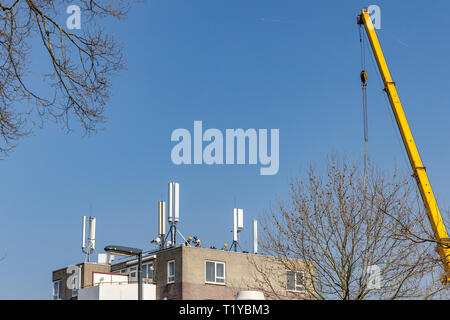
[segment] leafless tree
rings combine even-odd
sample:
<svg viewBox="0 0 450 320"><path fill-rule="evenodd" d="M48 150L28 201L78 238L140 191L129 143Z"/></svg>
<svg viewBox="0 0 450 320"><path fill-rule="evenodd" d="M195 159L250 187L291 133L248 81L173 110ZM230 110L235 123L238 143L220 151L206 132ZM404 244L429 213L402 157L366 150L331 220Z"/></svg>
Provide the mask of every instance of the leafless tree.
<svg viewBox="0 0 450 320"><path fill-rule="evenodd" d="M71 130L73 122L81 124L84 133L89 134L102 128L98 125L104 121L104 112L106 101L110 97L111 76L124 67L124 61L119 43L99 23L101 18L109 18L124 19L129 9L131 0L79 0L75 2L70 0L0 0L0 157L4 156L16 146L19 139L31 133L33 126L41 126L48 120L54 120L67 131ZM66 25L66 20L69 16L66 12L68 5L77 4L81 10L82 24L80 29L69 30ZM39 61L31 62L31 56Z"/></svg>
<svg viewBox="0 0 450 320"><path fill-rule="evenodd" d="M449 297L448 292L440 282L443 270L436 252L431 228L428 222L423 204L417 191L417 186L412 177L403 177L395 171L390 173L379 170L369 160L365 182L356 162L349 161L344 157L336 155L329 157L324 174L320 174L315 166L310 166L305 175L292 179L290 186L290 198L287 202L279 201L277 207L272 209L264 218L262 223L264 232L259 244L265 254L275 256L285 269L303 273L305 282L303 295L315 299L342 299L346 300L371 299L408 299L420 298L425 299ZM274 277L264 274L264 268L258 269L261 286L268 295L279 296L276 292L271 292L270 288L280 287L266 281L274 281ZM379 272L379 282L376 281L377 267ZM286 279L277 278L285 283Z"/></svg>

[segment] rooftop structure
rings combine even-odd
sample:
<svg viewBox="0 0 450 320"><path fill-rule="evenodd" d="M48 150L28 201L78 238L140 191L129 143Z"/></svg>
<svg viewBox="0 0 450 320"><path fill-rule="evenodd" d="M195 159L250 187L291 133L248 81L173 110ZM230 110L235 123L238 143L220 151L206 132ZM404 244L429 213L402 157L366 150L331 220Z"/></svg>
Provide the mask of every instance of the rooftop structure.
<svg viewBox="0 0 450 320"><path fill-rule="evenodd" d="M200 248L200 242L193 239L194 246L186 245L188 243L176 225L180 222L179 210L179 183L170 182L168 193L168 210L167 219L170 227L166 235L166 202L158 201L158 219L157 238L150 242L159 247L154 251L144 253L141 249L112 245L105 247L105 251L111 254L98 253L98 263L91 263L91 256L95 249L95 217L83 217L82 240L82 249L86 256L86 262L53 271L53 298L65 300L76 299L136 299L135 290L139 279L138 266L140 260L143 287L140 287L138 297L145 299L214 299L227 300L236 298L238 292L257 290L263 292L267 298L306 299L303 262L293 260L294 270L287 270L281 262L275 258L258 254L257 235L257 221L253 220L253 253L239 252L239 235L244 227L243 209L233 208L233 245L228 249ZM129 256L125 260L114 262L114 254ZM183 238L183 244L177 243L177 234ZM86 222L89 222L89 233L86 238Z"/></svg>
<svg viewBox="0 0 450 320"><path fill-rule="evenodd" d="M255 290L262 291L267 299L281 298L288 299L308 299L303 282L302 263L298 260L298 267L295 271L287 270L277 259L268 256L213 249L179 246L150 253L143 257L143 263L144 299L171 300L187 300L191 299L206 300L226 300L235 299L238 292L242 291ZM67 268L60 269L53 272L53 277L54 288L59 288L62 284L62 289L54 289L54 299L61 299L65 300L93 298L97 299L116 298L120 296L120 290L131 293L132 289L125 289L126 285L136 287L137 279L137 259L131 258L119 263L108 265L103 264L85 263L79 264L78 287L71 289L66 285L72 283L70 279L74 273ZM270 288L264 276L269 274L271 278ZM122 295L132 299L134 295ZM98 274L104 275L103 281L97 280L102 278Z"/></svg>

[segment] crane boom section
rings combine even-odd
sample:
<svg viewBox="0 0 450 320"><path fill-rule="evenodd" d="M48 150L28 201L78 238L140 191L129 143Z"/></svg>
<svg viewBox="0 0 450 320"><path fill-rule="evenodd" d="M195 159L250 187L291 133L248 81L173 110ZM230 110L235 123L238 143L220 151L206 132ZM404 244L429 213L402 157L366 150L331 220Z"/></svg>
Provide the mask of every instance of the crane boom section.
<svg viewBox="0 0 450 320"><path fill-rule="evenodd" d="M414 176L416 179L420 193L424 203L436 240L438 244L437 249L443 263L446 274L444 281L450 281L450 252L448 235L433 192L427 176L426 170L422 163L417 147L415 143L408 123L397 92L395 84L392 79L379 42L368 10L363 8L359 19L359 23L364 25L368 37L385 87L384 89L387 94L391 106L405 147L407 152Z"/></svg>

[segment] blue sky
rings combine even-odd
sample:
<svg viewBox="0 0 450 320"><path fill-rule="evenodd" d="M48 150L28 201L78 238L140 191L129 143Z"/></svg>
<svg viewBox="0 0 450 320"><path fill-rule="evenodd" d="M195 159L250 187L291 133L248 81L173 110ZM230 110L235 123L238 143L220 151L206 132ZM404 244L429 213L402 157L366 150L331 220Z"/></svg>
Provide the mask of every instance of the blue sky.
<svg viewBox="0 0 450 320"><path fill-rule="evenodd" d="M245 228L242 236L242 246L250 250L251 220L260 216L279 198L286 199L289 179L312 163L322 164L327 154L334 151L345 152L349 157L362 158L363 131L360 80L360 49L356 16L361 8L375 3L381 7L382 28L378 34L420 152L443 211L447 209L450 198L449 149L450 84L448 80L450 50L448 22L449 1L333 1L213 0L180 1L151 0L134 5L127 21L104 23L123 43L128 68L115 78L113 96L109 102L105 130L91 137L84 137L77 131L67 136L52 123L35 131L35 135L21 141L16 151L0 163L2 181L0 185L0 255L8 255L0 264L0 299L51 299L51 271L84 260L81 251L81 217L90 213L97 218L97 247L100 251L107 244L119 244L151 249L150 241L157 235L157 200L167 199L167 182L180 182L180 230L185 236L198 234L204 246L221 246L232 239L232 209L235 203L244 209ZM193 132L193 120L202 120L204 128L218 128L224 132L228 128L280 129L280 169L276 176L260 176L258 166L175 166L170 159L172 130L185 128ZM408 174L409 169L391 111L387 106L372 62L368 60L369 153L382 168L390 169L396 166Z"/></svg>

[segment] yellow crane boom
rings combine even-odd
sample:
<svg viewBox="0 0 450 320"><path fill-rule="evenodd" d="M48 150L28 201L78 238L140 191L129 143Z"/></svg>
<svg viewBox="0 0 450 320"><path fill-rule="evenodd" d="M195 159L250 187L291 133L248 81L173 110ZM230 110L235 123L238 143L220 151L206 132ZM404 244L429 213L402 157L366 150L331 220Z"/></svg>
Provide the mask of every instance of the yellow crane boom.
<svg viewBox="0 0 450 320"><path fill-rule="evenodd" d="M435 198L427 176L426 170L422 163L417 147L414 140L398 95L395 84L392 79L375 31L368 9L362 9L361 13L358 17L358 24L363 25L367 34L369 40L384 84L384 90L387 94L391 106L405 147L407 152L414 176L417 182L419 190L425 206L428 217L432 227L437 245L437 250L444 266L445 274L442 280L445 283L450 282L450 243L446 229Z"/></svg>

